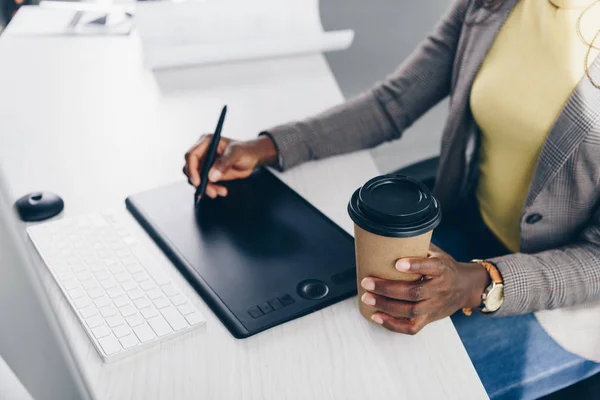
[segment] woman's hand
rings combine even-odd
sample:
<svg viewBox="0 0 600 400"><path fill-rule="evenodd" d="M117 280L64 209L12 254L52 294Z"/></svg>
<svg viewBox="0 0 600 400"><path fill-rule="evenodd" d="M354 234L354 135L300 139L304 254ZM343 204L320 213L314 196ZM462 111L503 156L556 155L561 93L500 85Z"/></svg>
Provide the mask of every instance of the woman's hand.
<svg viewBox="0 0 600 400"><path fill-rule="evenodd" d="M226 138L221 138L217 150L217 157L212 168L210 169L208 177L209 182L206 188L206 195L212 198L227 195L227 190L224 186L215 184L215 182L239 179L248 177L257 167L274 163L277 158L277 152L273 141L267 136L261 136L254 140L241 142ZM200 174L212 136L208 134L202 136L198 141L185 155L185 164L182 172L188 177L188 181L195 187L200 186Z"/></svg>
<svg viewBox="0 0 600 400"><path fill-rule="evenodd" d="M369 292L363 295L361 300L379 311L372 316L373 321L392 331L413 335L419 332L423 327L432 322L451 315L458 310L465 307L473 308L480 306L482 293L489 284L490 280L488 272L480 265L473 263L459 263L432 243L427 258L409 258L397 260L396 267L399 271L424 275L422 280L413 282L385 280L373 277L364 278L360 285Z"/></svg>

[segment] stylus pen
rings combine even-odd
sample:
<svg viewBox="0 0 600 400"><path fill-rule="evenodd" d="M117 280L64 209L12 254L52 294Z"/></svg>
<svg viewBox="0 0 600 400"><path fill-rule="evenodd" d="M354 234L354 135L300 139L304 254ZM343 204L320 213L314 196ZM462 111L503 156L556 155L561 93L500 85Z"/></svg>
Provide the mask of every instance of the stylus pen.
<svg viewBox="0 0 600 400"><path fill-rule="evenodd" d="M222 110L215 132L210 143L202 169L200 177L201 181L195 192L195 205L197 209L200 204L201 199L204 195L208 181L208 174L213 165L216 158L217 150L221 135L223 125L227 110L227 106L225 105Z"/></svg>

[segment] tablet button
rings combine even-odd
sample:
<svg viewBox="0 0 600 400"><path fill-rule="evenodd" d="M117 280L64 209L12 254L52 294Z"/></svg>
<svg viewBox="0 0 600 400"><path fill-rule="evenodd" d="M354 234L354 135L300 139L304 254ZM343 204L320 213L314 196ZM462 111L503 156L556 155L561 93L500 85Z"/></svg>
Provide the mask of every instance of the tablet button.
<svg viewBox="0 0 600 400"><path fill-rule="evenodd" d="M248 310L248 312L252 318L258 318L262 316L263 314L261 310L257 307L253 307Z"/></svg>
<svg viewBox="0 0 600 400"><path fill-rule="evenodd" d="M259 306L259 309L265 314L270 313L272 310L273 312L273 307L267 302Z"/></svg>
<svg viewBox="0 0 600 400"><path fill-rule="evenodd" d="M283 306L287 306L292 304L296 302L295 301L289 294L287 294L283 296L279 298L279 299L283 305Z"/></svg>
<svg viewBox="0 0 600 400"><path fill-rule="evenodd" d="M283 307L283 305L279 299L276 298L271 300L270 299L269 304L274 308L272 309L276 310Z"/></svg>
<svg viewBox="0 0 600 400"><path fill-rule="evenodd" d="M328 294L329 290L328 286L324 282L317 280L307 280L299 283L297 290L299 295L304 298L312 300L322 299Z"/></svg>

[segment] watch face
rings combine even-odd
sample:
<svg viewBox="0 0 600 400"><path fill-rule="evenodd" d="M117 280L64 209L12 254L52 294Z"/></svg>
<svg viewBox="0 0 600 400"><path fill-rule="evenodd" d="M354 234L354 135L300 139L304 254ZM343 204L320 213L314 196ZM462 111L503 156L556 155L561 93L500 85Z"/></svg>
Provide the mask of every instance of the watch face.
<svg viewBox="0 0 600 400"><path fill-rule="evenodd" d="M487 295L484 303L486 311L491 312L497 311L503 303L504 297L504 288L502 284L496 285L489 291Z"/></svg>

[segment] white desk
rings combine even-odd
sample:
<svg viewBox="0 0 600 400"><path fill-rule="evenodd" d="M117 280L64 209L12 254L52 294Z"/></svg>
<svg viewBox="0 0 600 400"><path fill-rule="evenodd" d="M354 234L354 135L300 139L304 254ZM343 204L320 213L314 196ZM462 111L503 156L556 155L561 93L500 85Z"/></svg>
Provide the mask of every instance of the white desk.
<svg viewBox="0 0 600 400"><path fill-rule="evenodd" d="M27 38L12 36L10 26L0 40L0 159L14 198L34 190L51 190L64 196L66 216L106 209L122 208L127 195L180 179L184 152L201 133L212 130L220 108L226 102L230 111L223 133L230 137L247 138L276 123L309 115L344 100L322 56L164 72L156 76L142 69L138 38ZM356 310L356 297L244 340L235 340L174 268L165 263L169 273L207 317L207 327L113 364L103 364L44 267L40 264L43 280L87 379L99 399L177 399L194 398L217 399L486 399L486 394L449 319L436 322L414 337L395 334L365 322ZM283 179L348 231L352 228L345 207L352 190L377 173L369 154L364 152L306 165L284 174ZM26 9L17 16L22 21L37 10ZM151 250L164 259L157 249Z"/></svg>

